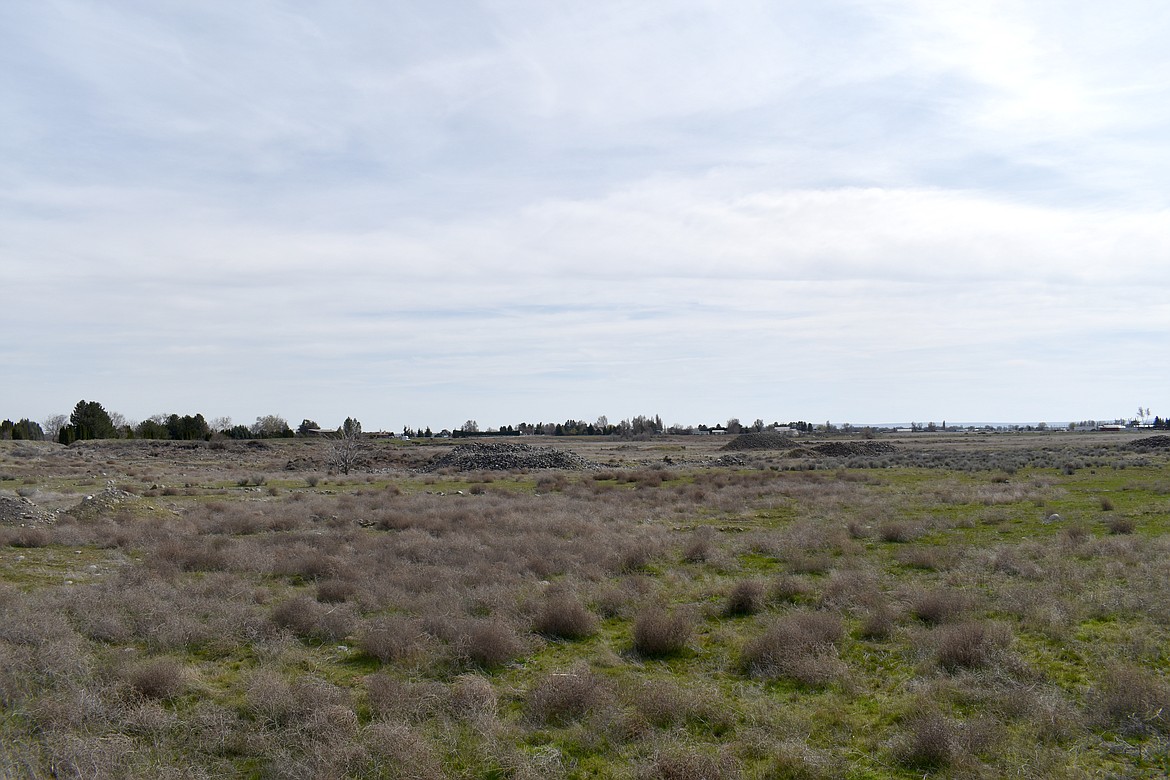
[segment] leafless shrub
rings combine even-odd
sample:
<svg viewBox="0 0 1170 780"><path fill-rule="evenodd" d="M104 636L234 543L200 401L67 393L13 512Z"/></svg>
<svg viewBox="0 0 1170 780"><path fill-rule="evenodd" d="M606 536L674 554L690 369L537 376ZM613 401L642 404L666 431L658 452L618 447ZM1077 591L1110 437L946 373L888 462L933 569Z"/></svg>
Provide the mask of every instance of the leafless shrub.
<svg viewBox="0 0 1170 780"><path fill-rule="evenodd" d="M834 614L822 612L795 612L777 619L759 636L749 642L741 653L741 665L747 674L760 677L788 677L804 685L813 687L825 685L841 677L846 669L837 656L837 646L845 636L844 627L840 617Z"/></svg>
<svg viewBox="0 0 1170 780"><path fill-rule="evenodd" d="M299 596L277 604L272 611L272 620L278 626L288 629L300 637L322 640L335 640L343 638L351 632L355 619L352 610L343 605L324 605L306 596Z"/></svg>
<svg viewBox="0 0 1170 780"><path fill-rule="evenodd" d="M597 629L597 619L578 599L566 594L552 596L543 604L534 621L534 630L547 637L572 640L585 638L594 634Z"/></svg>
<svg viewBox="0 0 1170 780"><path fill-rule="evenodd" d="M336 579L329 579L318 582L316 590L316 599L323 603L339 603L347 601L357 593L357 587L352 581Z"/></svg>
<svg viewBox="0 0 1170 780"><path fill-rule="evenodd" d="M496 717L498 708L498 698L495 690L489 680L478 674L469 673L457 676L450 687L450 711L452 716L459 719L482 720L489 720Z"/></svg>
<svg viewBox="0 0 1170 780"><path fill-rule="evenodd" d="M733 714L725 707L720 706L720 698L717 691L682 686L666 680L645 680L629 686L622 686L623 698L652 725L659 728L670 728L683 726L689 723L699 724L717 735L732 728Z"/></svg>
<svg viewBox="0 0 1170 780"><path fill-rule="evenodd" d="M1102 511L1113 511L1115 507L1113 501L1109 497L1103 496L1100 499L1100 504Z"/></svg>
<svg viewBox="0 0 1170 780"><path fill-rule="evenodd" d="M1159 677L1149 670L1127 665L1123 665L1104 674L1099 684L1090 691L1088 707L1091 722L1099 728L1114 729L1125 735L1136 736L1159 732L1165 733L1170 732L1170 687Z"/></svg>
<svg viewBox="0 0 1170 780"><path fill-rule="evenodd" d="M524 645L512 629L497 618L471 621L463 630L456 644L456 657L460 660L464 660L478 667L488 669L501 666L514 660L525 651Z"/></svg>
<svg viewBox="0 0 1170 780"><path fill-rule="evenodd" d="M405 616L389 616L376 618L366 621L358 631L356 645L367 655L384 663L402 662L412 659L432 649L433 639L426 635L417 621Z"/></svg>
<svg viewBox="0 0 1170 780"><path fill-rule="evenodd" d="M613 565L614 571L627 574L642 571L650 564L656 553L655 546L648 542L639 540L633 542L623 550L619 552Z"/></svg>
<svg viewBox="0 0 1170 780"><path fill-rule="evenodd" d="M896 623L894 613L884 604L879 604L866 613L862 621L860 629L860 636L865 639L876 641L882 641L889 638L893 634Z"/></svg>
<svg viewBox="0 0 1170 780"><path fill-rule="evenodd" d="M131 763L135 753L135 744L131 737L120 734L93 734L66 732L47 735L45 742L46 761L52 768L52 777L68 780L81 780L85 778L114 777L130 777L132 773Z"/></svg>
<svg viewBox="0 0 1170 780"><path fill-rule="evenodd" d="M715 531L706 525L692 531L682 551L683 559L689 563L700 563L709 561L713 555Z"/></svg>
<svg viewBox="0 0 1170 780"><path fill-rule="evenodd" d="M351 709L349 692L324 680L309 676L303 676L291 681L269 670L261 669L251 674L245 693L246 709L268 727L285 727L292 724L306 724L313 714L329 708Z"/></svg>
<svg viewBox="0 0 1170 780"><path fill-rule="evenodd" d="M185 686L183 666L171 659L153 659L134 665L127 674L128 681L138 691L148 697L156 699L169 699L181 694Z"/></svg>
<svg viewBox="0 0 1170 780"><path fill-rule="evenodd" d="M759 612L764 608L765 600L765 587L761 582L754 580L746 580L735 583L728 595L724 607L724 614L731 616L750 615Z"/></svg>
<svg viewBox="0 0 1170 780"><path fill-rule="evenodd" d="M772 580L770 590L770 598L774 601L780 603L800 603L812 600L816 594L816 589L806 578L789 574L781 574Z"/></svg>
<svg viewBox="0 0 1170 780"><path fill-rule="evenodd" d="M687 612L680 610L669 612L661 607L654 606L641 611L636 618L633 633L634 650L643 657L663 657L676 654L685 649L690 641L693 630L693 619Z"/></svg>
<svg viewBox="0 0 1170 780"><path fill-rule="evenodd" d="M451 710L451 690L444 684L434 681L413 682L401 680L384 673L376 673L365 678L367 699L371 712L378 717L393 720L421 723Z"/></svg>
<svg viewBox="0 0 1170 780"><path fill-rule="evenodd" d="M613 698L612 692L606 682L582 665L568 672L557 672L546 675L533 686L525 698L525 711L532 721L544 725L563 726L571 722L586 718L600 708L609 706Z"/></svg>
<svg viewBox="0 0 1170 780"><path fill-rule="evenodd" d="M154 549L152 562L174 565L183 571L214 571L223 570L229 567L229 550L233 542L226 538L205 539L201 538L180 538L171 537L162 540Z"/></svg>
<svg viewBox="0 0 1170 780"><path fill-rule="evenodd" d="M1121 515L1114 515L1109 517L1105 524L1110 534L1119 535L1132 534L1136 528L1136 522L1133 518Z"/></svg>
<svg viewBox="0 0 1170 780"><path fill-rule="evenodd" d="M958 725L934 710L917 714L909 720L906 730L896 742L893 751L895 760L904 767L917 770L941 770L950 767L959 757L961 745Z"/></svg>
<svg viewBox="0 0 1170 780"><path fill-rule="evenodd" d="M639 780L728 780L741 777L742 773L738 761L727 752L713 753L701 752L692 748L675 748L661 751L638 774Z"/></svg>
<svg viewBox="0 0 1170 780"><path fill-rule="evenodd" d="M943 588L931 590L914 592L910 597L910 611L913 616L925 623L933 625L956 620L971 608L971 598L964 592Z"/></svg>
<svg viewBox="0 0 1170 780"><path fill-rule="evenodd" d="M36 527L16 527L14 528L0 528L0 547L5 545L18 548L40 548L51 544L50 534L44 529Z"/></svg>
<svg viewBox="0 0 1170 780"><path fill-rule="evenodd" d="M442 780L448 776L443 770L439 753L423 734L407 725L400 723L374 723L365 728L360 738L370 754L368 765L360 775L372 777L392 777L404 780Z"/></svg>
<svg viewBox="0 0 1170 780"><path fill-rule="evenodd" d="M922 535L922 528L905 521L885 521L879 525L877 530L878 536L882 541L893 543L907 543L915 540Z"/></svg>
<svg viewBox="0 0 1170 780"><path fill-rule="evenodd" d="M1091 528L1087 524L1079 522L1074 522L1062 528L1060 535L1063 542L1069 546L1075 547L1093 537Z"/></svg>
<svg viewBox="0 0 1170 780"><path fill-rule="evenodd" d="M916 545L901 549L896 553L895 557L899 564L908 567L928 571L941 571L949 569L956 565L961 553L953 547L947 548L932 546L920 546Z"/></svg>
<svg viewBox="0 0 1170 780"><path fill-rule="evenodd" d="M931 635L937 662L945 670L952 673L965 669L975 669L983 667L990 663L1010 646L1012 638L1011 630L1005 624L973 621L939 627Z"/></svg>

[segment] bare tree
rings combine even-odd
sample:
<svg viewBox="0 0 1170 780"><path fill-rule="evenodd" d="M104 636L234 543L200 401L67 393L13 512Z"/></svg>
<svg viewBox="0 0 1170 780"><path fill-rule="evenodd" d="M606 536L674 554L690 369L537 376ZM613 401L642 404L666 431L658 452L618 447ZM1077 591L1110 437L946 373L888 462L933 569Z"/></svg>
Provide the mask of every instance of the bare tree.
<svg viewBox="0 0 1170 780"><path fill-rule="evenodd" d="M46 438L51 441L57 441L61 429L68 423L69 419L67 415L63 414L52 414L43 421L43 428Z"/></svg>
<svg viewBox="0 0 1170 780"><path fill-rule="evenodd" d="M362 434L361 422L353 418L346 418L342 426L337 432L332 451L331 465L343 474L348 474L355 465L358 458L367 446Z"/></svg>

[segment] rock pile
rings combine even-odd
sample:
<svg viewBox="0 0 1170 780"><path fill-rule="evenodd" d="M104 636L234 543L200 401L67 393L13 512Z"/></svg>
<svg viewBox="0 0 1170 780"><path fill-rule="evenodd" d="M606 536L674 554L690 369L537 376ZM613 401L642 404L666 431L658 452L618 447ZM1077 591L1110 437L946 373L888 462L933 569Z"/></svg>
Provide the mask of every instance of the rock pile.
<svg viewBox="0 0 1170 780"><path fill-rule="evenodd" d="M739 435L721 448L722 451L774 450L788 450L794 446L793 436L771 432L758 432Z"/></svg>
<svg viewBox="0 0 1170 780"><path fill-rule="evenodd" d="M577 470L593 468L594 464L571 452L550 448L535 448L524 444L475 442L455 446L448 452L433 459L420 470L425 471L436 471L442 469L450 469L460 471L490 470L551 469Z"/></svg>
<svg viewBox="0 0 1170 780"><path fill-rule="evenodd" d="M741 451L762 450L783 451L790 457L836 457L869 456L886 454L896 451L893 444L875 441L845 442L829 442L801 447L788 435L769 432L741 434L720 449L724 451Z"/></svg>
<svg viewBox="0 0 1170 780"><path fill-rule="evenodd" d="M0 525L7 526L22 526L43 525L52 522L52 515L42 510L26 498L0 495Z"/></svg>
<svg viewBox="0 0 1170 780"><path fill-rule="evenodd" d="M814 453L818 455L832 457L867 456L873 456L891 453L897 451L893 444L874 441L863 441L861 442L828 442L817 445L811 448Z"/></svg>
<svg viewBox="0 0 1170 780"><path fill-rule="evenodd" d="M1164 435L1157 435L1133 441L1128 444L1128 448L1139 450L1170 449L1170 436Z"/></svg>

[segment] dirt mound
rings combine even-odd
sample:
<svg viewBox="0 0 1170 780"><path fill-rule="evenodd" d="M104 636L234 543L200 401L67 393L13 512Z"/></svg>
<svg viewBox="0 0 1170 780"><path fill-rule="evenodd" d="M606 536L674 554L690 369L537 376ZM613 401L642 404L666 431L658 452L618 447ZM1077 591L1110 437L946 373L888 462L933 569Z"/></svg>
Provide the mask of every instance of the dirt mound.
<svg viewBox="0 0 1170 780"><path fill-rule="evenodd" d="M26 498L0 495L0 525L7 526L19 526L44 525L52 522L52 515L40 509L32 502Z"/></svg>
<svg viewBox="0 0 1170 780"><path fill-rule="evenodd" d="M786 450L793 447L793 438L789 435L771 432L741 434L719 449L723 451L774 450Z"/></svg>
<svg viewBox="0 0 1170 780"><path fill-rule="evenodd" d="M811 448L816 455L832 457L867 456L873 456L891 453L897 451L893 444L874 441L863 441L861 442L828 442L817 445Z"/></svg>
<svg viewBox="0 0 1170 780"><path fill-rule="evenodd" d="M1141 450L1170 449L1170 436L1164 435L1156 435L1131 442L1127 445L1130 449Z"/></svg>
<svg viewBox="0 0 1170 780"><path fill-rule="evenodd" d="M456 445L448 452L431 460L422 470L431 471L450 469L461 471L490 470L552 469L580 470L595 467L592 463L571 452L549 448L535 448L524 444L504 443L476 443Z"/></svg>

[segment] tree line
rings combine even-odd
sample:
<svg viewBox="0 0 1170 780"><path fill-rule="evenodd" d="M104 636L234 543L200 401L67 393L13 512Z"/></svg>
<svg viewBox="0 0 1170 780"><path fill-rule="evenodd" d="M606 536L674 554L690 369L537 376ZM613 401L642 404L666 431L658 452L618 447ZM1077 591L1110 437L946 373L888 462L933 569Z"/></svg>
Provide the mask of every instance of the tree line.
<svg viewBox="0 0 1170 780"><path fill-rule="evenodd" d="M277 415L259 416L251 426L232 424L230 418L217 418L209 422L202 414L159 414L137 423L130 423L121 414L106 410L101 402L82 400L77 403L70 415L53 415L46 420L44 426L25 418L15 423L6 419L0 425L0 439L40 440L55 440L62 444L97 439L209 440L217 435L233 439L290 438L296 435L285 419Z"/></svg>
<svg viewBox="0 0 1170 780"><path fill-rule="evenodd" d="M63 444L92 439L210 440L214 437L233 439L254 439L308 437L319 435L342 435L343 430L324 432L316 422L306 418L294 431L283 417L276 415L259 416L252 425L234 424L228 416L208 420L201 414L158 414L134 424L118 413L107 411L100 402L80 400L68 416L60 414L50 416L42 424L24 417L17 422L7 419L0 422L0 440L54 440ZM550 436L609 436L623 438L646 438L663 434L681 435L713 433L735 434L787 429L803 433L871 432L848 424L838 426L830 422L815 425L805 421L775 422L768 424L758 418L750 425L733 418L715 425L665 425L659 415L637 415L612 424L604 414L592 422L570 418L562 422L524 422L483 430L475 420L469 419L460 426L433 434L430 427L414 429L404 426L403 435L411 438L509 436L541 435ZM1155 416L1150 423L1150 410L1139 408L1143 424L1156 429L1170 430L1170 418ZM939 429L933 422L926 425L911 423L911 430L933 431ZM1094 421L1068 424L1070 430L1082 429ZM942 430L954 430L943 421ZM1045 430L1049 427L1042 423L1035 430Z"/></svg>

